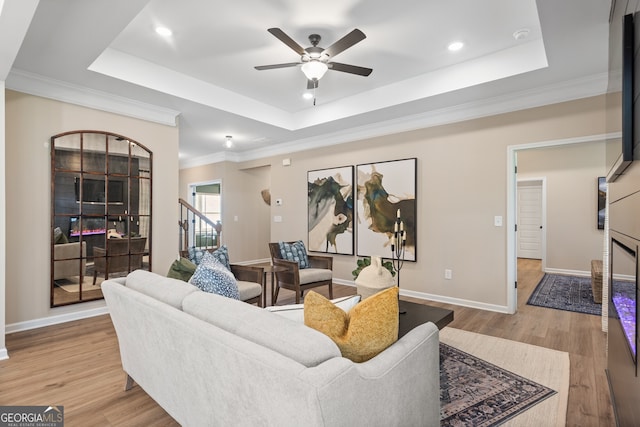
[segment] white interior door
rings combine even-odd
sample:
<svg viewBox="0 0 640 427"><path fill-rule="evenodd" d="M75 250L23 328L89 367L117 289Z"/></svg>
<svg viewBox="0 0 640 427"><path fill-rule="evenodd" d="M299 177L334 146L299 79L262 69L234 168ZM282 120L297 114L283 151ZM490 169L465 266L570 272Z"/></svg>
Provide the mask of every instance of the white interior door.
<svg viewBox="0 0 640 427"><path fill-rule="evenodd" d="M543 221L542 211L543 201L543 190L541 181L525 181L517 183L517 257L521 258L542 259Z"/></svg>

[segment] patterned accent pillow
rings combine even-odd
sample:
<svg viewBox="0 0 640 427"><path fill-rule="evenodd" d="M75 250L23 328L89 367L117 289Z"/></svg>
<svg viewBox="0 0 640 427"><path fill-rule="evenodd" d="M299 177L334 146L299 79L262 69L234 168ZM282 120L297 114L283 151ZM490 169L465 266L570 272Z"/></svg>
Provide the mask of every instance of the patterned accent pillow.
<svg viewBox="0 0 640 427"><path fill-rule="evenodd" d="M230 265L228 253L228 249L227 249L226 245L223 245L211 254L223 265L230 271Z"/></svg>
<svg viewBox="0 0 640 427"><path fill-rule="evenodd" d="M208 252L206 249L192 247L188 247L188 259L193 263L196 265L199 265L204 255Z"/></svg>
<svg viewBox="0 0 640 427"><path fill-rule="evenodd" d="M211 254L223 265L230 271L230 264L229 259L227 245L223 245ZM202 248L189 247L188 252L189 260L196 265L200 264L205 253L210 253L208 249Z"/></svg>
<svg viewBox="0 0 640 427"><path fill-rule="evenodd" d="M239 300L239 293L236 280L232 273L210 253L206 252L203 256L193 275L189 280L189 283L197 287L203 291L213 293L230 298Z"/></svg>
<svg viewBox="0 0 640 427"><path fill-rule="evenodd" d="M300 269L309 268L310 266L305 246L301 239L297 241L292 243L290 243L281 241L279 242L280 252L283 259L297 262Z"/></svg>

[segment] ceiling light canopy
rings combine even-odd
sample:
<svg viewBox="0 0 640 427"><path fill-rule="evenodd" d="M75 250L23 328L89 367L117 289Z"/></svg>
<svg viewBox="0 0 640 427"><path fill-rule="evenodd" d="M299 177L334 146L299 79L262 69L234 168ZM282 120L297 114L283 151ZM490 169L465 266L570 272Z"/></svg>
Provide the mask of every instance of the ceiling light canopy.
<svg viewBox="0 0 640 427"><path fill-rule="evenodd" d="M303 64L301 68L306 77L310 80L318 80L322 78L328 69L328 65L324 63L317 60L311 60Z"/></svg>
<svg viewBox="0 0 640 427"><path fill-rule="evenodd" d="M450 43L448 47L448 50L453 52L458 51L464 47L464 43L459 41L455 41L455 42Z"/></svg>
<svg viewBox="0 0 640 427"><path fill-rule="evenodd" d="M228 135L226 136L225 137L225 145L227 148L231 148L233 144L232 137L233 136Z"/></svg>
<svg viewBox="0 0 640 427"><path fill-rule="evenodd" d="M172 35L172 31L169 28L165 27L159 26L155 28L156 33L162 36L167 37L168 37Z"/></svg>

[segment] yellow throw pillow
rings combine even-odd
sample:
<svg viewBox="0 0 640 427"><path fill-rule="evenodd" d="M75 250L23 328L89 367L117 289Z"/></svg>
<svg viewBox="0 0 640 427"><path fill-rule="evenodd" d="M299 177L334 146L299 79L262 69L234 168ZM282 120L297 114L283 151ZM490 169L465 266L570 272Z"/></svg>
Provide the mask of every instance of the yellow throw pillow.
<svg viewBox="0 0 640 427"><path fill-rule="evenodd" d="M342 356L356 362L363 362L372 358L397 341L398 337L398 287L391 287L376 294L357 304L347 313L327 299L314 291L309 291L304 300L304 320L306 325L327 335L337 344L341 351Z"/></svg>

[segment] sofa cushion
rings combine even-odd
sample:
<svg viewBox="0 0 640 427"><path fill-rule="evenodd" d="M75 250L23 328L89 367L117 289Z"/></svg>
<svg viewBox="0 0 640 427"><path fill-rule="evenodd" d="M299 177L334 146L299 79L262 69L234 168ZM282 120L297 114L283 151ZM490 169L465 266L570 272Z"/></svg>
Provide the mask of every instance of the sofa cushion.
<svg viewBox="0 0 640 427"><path fill-rule="evenodd" d="M304 304L289 304L291 305L273 306L268 306L264 309L273 312L279 315L304 324ZM361 300L361 295L352 295L331 300L332 303L346 312L347 312Z"/></svg>
<svg viewBox="0 0 640 427"><path fill-rule="evenodd" d="M334 342L325 335L300 323L294 322L258 307L209 293L198 293L187 296L183 302L184 312L243 338L270 349L290 358L307 367L317 366L328 359L341 356L340 351Z"/></svg>
<svg viewBox="0 0 640 427"><path fill-rule="evenodd" d="M283 259L297 262L300 269L310 268L310 266L304 243L300 240L291 243L280 241L279 244L280 252Z"/></svg>
<svg viewBox="0 0 640 427"><path fill-rule="evenodd" d="M126 282L126 286L130 288L168 304L178 309L182 309L182 302L185 296L198 291L196 287L177 279L164 277L158 274L144 270L135 270L127 275Z"/></svg>
<svg viewBox="0 0 640 427"><path fill-rule="evenodd" d="M231 272L210 253L206 253L202 258L195 271L189 280L189 283L197 287L203 291L214 293L233 299L240 299L237 283L235 278Z"/></svg>
<svg viewBox="0 0 640 427"><path fill-rule="evenodd" d="M335 341L341 351L342 356L356 362L363 362L372 358L397 341L399 316L398 309L398 287L393 287L382 291L362 301L346 313L323 296L313 291L309 291L304 300L304 312L305 324L325 334Z"/></svg>
<svg viewBox="0 0 640 427"><path fill-rule="evenodd" d="M182 256L179 260L175 260L170 267L166 277L168 277L181 280L187 283L195 271L197 266L188 259L183 257Z"/></svg>

